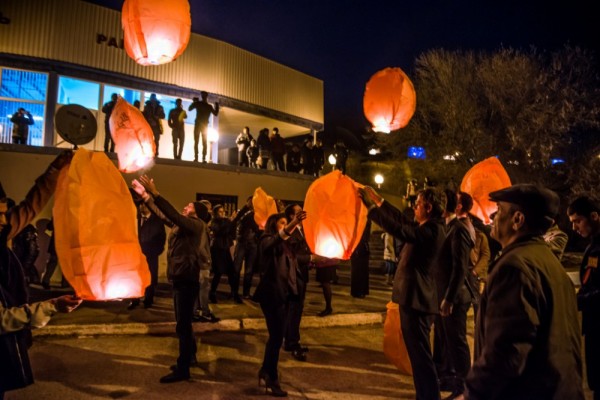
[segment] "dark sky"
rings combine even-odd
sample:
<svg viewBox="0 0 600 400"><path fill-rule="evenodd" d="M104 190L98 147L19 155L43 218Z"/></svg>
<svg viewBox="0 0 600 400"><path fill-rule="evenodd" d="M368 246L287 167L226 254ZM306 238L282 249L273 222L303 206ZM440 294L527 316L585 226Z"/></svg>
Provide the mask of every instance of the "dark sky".
<svg viewBox="0 0 600 400"><path fill-rule="evenodd" d="M362 111L362 97L365 84L374 73L386 67L401 67L410 77L416 56L430 49L496 50L502 47L526 49L533 46L540 50L554 50L566 44L577 45L598 51L600 34L599 23L600 12L592 11L592 0L518 0L487 1L437 0L190 0L193 32L224 41L316 77L324 81L325 93L325 128L338 125L356 130L366 124ZM89 0L116 9L121 9L124 0Z"/></svg>

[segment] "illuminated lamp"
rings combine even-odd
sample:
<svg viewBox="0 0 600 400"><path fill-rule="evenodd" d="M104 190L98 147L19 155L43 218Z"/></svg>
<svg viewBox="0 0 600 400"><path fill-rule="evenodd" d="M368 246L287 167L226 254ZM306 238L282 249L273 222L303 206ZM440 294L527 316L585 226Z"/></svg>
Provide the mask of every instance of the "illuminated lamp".
<svg viewBox="0 0 600 400"><path fill-rule="evenodd" d="M189 2L185 0L125 0L122 9L122 25L124 33L124 39L125 49L128 55L139 64L146 66L163 64L171 62L184 52L190 39L191 29L191 19Z"/></svg>
<svg viewBox="0 0 600 400"><path fill-rule="evenodd" d="M426 152L424 148L420 146L410 146L408 147L407 156L408 158L421 159L423 160L426 159Z"/></svg>
<svg viewBox="0 0 600 400"><path fill-rule="evenodd" d="M254 211L254 219L256 223L261 230L264 230L266 222L269 216L277 213L278 212L276 203L273 197L269 196L260 186L255 191L252 198L252 203Z"/></svg>
<svg viewBox="0 0 600 400"><path fill-rule="evenodd" d="M141 250L138 239L136 226L136 210L127 186L122 176L109 158L102 152L90 152L80 147L75 153L69 166L62 169L59 175L55 196L53 215L55 231L55 246L63 275L74 289L77 296L87 300L107 300L142 297L146 288L150 283L150 275L146 259Z"/></svg>
<svg viewBox="0 0 600 400"><path fill-rule="evenodd" d="M416 94L412 83L406 74L399 68L386 68L373 75L366 85L363 101L363 107L366 118L371 122L374 131L386 133L400 129L406 126L414 114L416 107Z"/></svg>
<svg viewBox="0 0 600 400"><path fill-rule="evenodd" d="M336 156L334 154L330 154L328 158L328 161L331 166L335 166L337 162Z"/></svg>
<svg viewBox="0 0 600 400"><path fill-rule="evenodd" d="M489 200L489 193L511 186L510 178L498 158L494 157L490 157L474 165L464 176L460 186L460 190L471 195L474 203L471 212L479 218L486 224L492 223L489 216L497 210L497 204Z"/></svg>
<svg viewBox="0 0 600 400"><path fill-rule="evenodd" d="M380 185L384 182L384 178L381 174L377 174L374 176L374 180L378 187L379 188L382 186Z"/></svg>
<svg viewBox="0 0 600 400"><path fill-rule="evenodd" d="M558 158L553 158L549 161L551 161L551 165L562 164L566 163L565 162L564 159Z"/></svg>
<svg viewBox="0 0 600 400"><path fill-rule="evenodd" d="M119 168L122 172L129 173L135 172L148 167L153 161L156 149L155 145L153 132L150 126L139 109L131 105L120 96L113 110L109 121L111 134L115 145L115 151L118 157Z"/></svg>
<svg viewBox="0 0 600 400"><path fill-rule="evenodd" d="M307 192L303 208L307 214L306 218L303 222L303 227L307 243L312 253L329 258L348 260L361 239L367 220L367 210L358 195L358 184L338 170L336 170L319 178L312 183Z"/></svg>

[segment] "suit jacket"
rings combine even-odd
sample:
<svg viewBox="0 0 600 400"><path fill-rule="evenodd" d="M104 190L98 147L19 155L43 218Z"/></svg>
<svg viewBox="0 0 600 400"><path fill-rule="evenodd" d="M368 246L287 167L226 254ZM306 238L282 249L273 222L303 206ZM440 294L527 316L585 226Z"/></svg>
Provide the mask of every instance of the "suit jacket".
<svg viewBox="0 0 600 400"><path fill-rule="evenodd" d="M151 212L149 216L142 225L142 215L138 214L138 238L143 254L150 256L158 256L163 252L166 240L166 233L164 224L160 217Z"/></svg>
<svg viewBox="0 0 600 400"><path fill-rule="evenodd" d="M301 273L301 276L305 284L308 283L309 277L309 272L311 251L306 241L303 230L302 232L300 228L295 228L287 242L291 249L294 253L298 261L298 266Z"/></svg>
<svg viewBox="0 0 600 400"><path fill-rule="evenodd" d="M438 266L436 269L436 282L438 298L440 304L443 299L453 304L468 304L471 300L471 293L467 287L465 281L468 272L470 253L474 244L467 227L463 222L454 217L446 227L446 237L443 243L438 259Z"/></svg>
<svg viewBox="0 0 600 400"><path fill-rule="evenodd" d="M445 229L442 220L432 219L420 225L415 224L389 203L384 201L382 205L371 210L367 216L394 237L405 243L400 254L400 259L394 279L392 301L401 305L407 306L419 311L432 314L439 313L439 305L434 277L436 266L436 260L445 238Z"/></svg>

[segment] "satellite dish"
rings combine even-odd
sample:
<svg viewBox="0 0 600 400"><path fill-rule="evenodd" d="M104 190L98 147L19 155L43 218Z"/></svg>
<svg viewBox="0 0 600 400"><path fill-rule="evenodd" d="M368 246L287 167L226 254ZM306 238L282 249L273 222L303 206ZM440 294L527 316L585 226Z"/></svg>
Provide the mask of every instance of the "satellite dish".
<svg viewBox="0 0 600 400"><path fill-rule="evenodd" d="M93 114L86 108L77 104L69 104L63 106L56 112L55 119L55 126L58 133L62 139L75 146L80 145L87 144L95 138L97 131L97 121Z"/></svg>

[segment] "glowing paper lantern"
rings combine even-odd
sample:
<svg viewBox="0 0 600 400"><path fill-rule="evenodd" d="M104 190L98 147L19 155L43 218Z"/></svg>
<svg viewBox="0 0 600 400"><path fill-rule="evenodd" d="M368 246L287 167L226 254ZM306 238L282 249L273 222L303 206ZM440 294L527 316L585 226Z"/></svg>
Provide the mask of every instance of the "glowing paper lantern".
<svg viewBox="0 0 600 400"><path fill-rule="evenodd" d="M118 156L119 168L122 172L130 173L135 172L146 167L153 161L155 153L155 145L153 131L141 112L137 108L132 106L119 96L116 104L111 114L109 123L112 137L115 144L115 150Z"/></svg>
<svg viewBox="0 0 600 400"><path fill-rule="evenodd" d="M489 200L489 193L498 190L511 186L510 178L500 162L496 157L491 157L474 165L465 175L460 186L461 191L468 193L473 197L474 204L471 213L483 220L486 225L492 222L489 217L497 208L497 204Z"/></svg>
<svg viewBox="0 0 600 400"><path fill-rule="evenodd" d="M187 0L124 0L122 11L122 25L124 33L124 41L126 53L140 65L155 65L169 63L182 54L186 49L191 33L191 22L190 7Z"/></svg>
<svg viewBox="0 0 600 400"><path fill-rule="evenodd" d="M386 68L373 75L366 85L363 102L364 114L373 126L374 131L387 133L405 127L413 116L416 108L416 94L412 83L406 74L399 68Z"/></svg>
<svg viewBox="0 0 600 400"><path fill-rule="evenodd" d="M307 218L302 222L306 240L312 252L325 257L348 260L361 239L367 220L367 210L358 196L358 184L338 170L336 170L319 178L312 183L307 192L303 209L307 212Z"/></svg>
<svg viewBox="0 0 600 400"><path fill-rule="evenodd" d="M252 198L252 203L254 211L254 217L255 221L260 229L264 230L266 222L269 216L277 213L278 212L276 203L273 197L267 195L265 191L259 186L255 191Z"/></svg>
<svg viewBox="0 0 600 400"><path fill-rule="evenodd" d="M122 176L103 152L90 152L80 147L75 154L70 166L62 170L58 181L53 212L55 231L55 246L63 274L72 286L79 297L88 300L107 300L123 298L140 297L144 295L144 290L150 283L150 276L147 263L139 245L136 228L136 211L128 188Z"/></svg>

